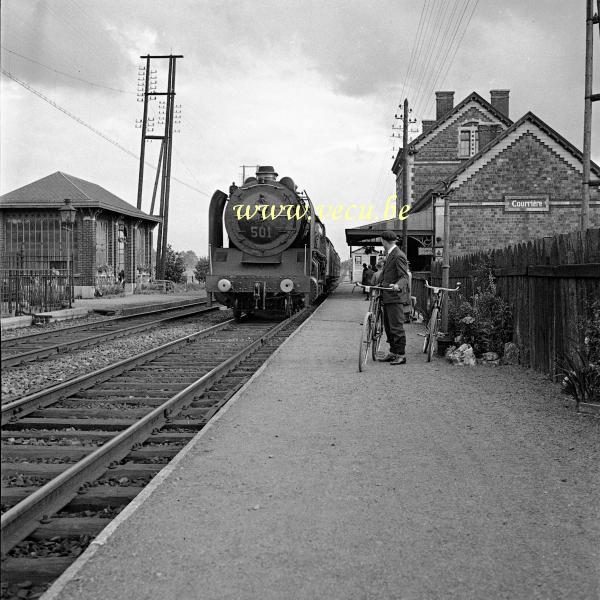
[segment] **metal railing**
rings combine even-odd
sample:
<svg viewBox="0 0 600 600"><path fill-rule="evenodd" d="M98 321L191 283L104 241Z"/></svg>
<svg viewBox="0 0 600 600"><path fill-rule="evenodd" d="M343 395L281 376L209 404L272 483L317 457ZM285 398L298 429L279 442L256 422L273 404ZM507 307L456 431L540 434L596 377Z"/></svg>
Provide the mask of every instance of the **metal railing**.
<svg viewBox="0 0 600 600"><path fill-rule="evenodd" d="M17 316L27 314L31 314L68 307L72 288L70 284L68 273L62 270L2 269L0 273L0 308L2 315L7 316L12 315Z"/></svg>

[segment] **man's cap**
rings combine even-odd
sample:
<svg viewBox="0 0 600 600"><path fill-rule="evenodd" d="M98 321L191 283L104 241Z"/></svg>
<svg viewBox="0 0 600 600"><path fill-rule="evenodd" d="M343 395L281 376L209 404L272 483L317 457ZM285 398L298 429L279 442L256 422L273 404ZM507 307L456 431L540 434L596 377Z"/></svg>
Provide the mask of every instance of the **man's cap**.
<svg viewBox="0 0 600 600"><path fill-rule="evenodd" d="M387 230L382 233L381 237L383 240L390 241L397 241L397 235L391 230Z"/></svg>

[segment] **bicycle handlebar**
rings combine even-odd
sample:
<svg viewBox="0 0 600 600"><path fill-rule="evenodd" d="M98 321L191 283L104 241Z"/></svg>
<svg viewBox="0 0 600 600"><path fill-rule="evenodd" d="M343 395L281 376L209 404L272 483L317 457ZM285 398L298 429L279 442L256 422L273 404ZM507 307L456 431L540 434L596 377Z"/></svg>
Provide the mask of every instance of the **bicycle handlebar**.
<svg viewBox="0 0 600 600"><path fill-rule="evenodd" d="M458 282L456 288L446 288L435 286L430 286L428 280L425 280L425 287L431 289L439 291L441 290L449 292L454 292L459 290L461 286L461 282Z"/></svg>
<svg viewBox="0 0 600 600"><path fill-rule="evenodd" d="M355 286L356 285L360 287L365 288L380 290L393 290L393 288L391 287L383 287L371 285L366 285L359 283L356 282Z"/></svg>

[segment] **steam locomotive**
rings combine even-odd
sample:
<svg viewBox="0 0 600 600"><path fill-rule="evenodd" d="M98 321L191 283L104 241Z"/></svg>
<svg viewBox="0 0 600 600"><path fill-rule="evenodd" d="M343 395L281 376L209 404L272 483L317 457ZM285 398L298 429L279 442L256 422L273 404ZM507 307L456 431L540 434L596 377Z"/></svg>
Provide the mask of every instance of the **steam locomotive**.
<svg viewBox="0 0 600 600"><path fill-rule="evenodd" d="M330 292L338 283L340 271L340 258L326 234L325 227L316 214L309 196L304 192L300 192L290 176L279 179L272 166L258 166L255 177L248 177L239 188L232 184L228 195L218 189L213 195L209 207L209 274L206 279L207 296L233 309L235 318L239 319L243 313L281 313L286 317L304 307L312 305L319 297ZM225 247L223 239L223 220L229 239L229 247Z"/></svg>

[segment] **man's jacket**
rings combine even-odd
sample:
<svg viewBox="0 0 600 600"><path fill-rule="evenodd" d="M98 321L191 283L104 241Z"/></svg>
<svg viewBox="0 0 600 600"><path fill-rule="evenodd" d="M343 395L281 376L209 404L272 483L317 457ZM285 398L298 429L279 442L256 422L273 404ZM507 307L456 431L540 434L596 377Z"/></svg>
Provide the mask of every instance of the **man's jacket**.
<svg viewBox="0 0 600 600"><path fill-rule="evenodd" d="M399 291L381 291L381 297L384 304L398 303L403 304L410 304L410 298L407 257L396 245L389 253L385 262L380 280L380 286L385 287L395 284L399 285Z"/></svg>

